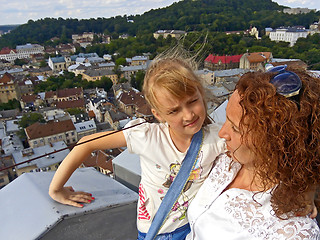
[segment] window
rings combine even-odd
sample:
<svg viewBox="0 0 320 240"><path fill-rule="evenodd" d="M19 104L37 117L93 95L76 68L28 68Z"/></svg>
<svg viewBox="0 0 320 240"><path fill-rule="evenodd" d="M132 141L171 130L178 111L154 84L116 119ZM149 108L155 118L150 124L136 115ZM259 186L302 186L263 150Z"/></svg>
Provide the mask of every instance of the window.
<svg viewBox="0 0 320 240"><path fill-rule="evenodd" d="M36 145L37 143L37 141L32 142Z"/></svg>

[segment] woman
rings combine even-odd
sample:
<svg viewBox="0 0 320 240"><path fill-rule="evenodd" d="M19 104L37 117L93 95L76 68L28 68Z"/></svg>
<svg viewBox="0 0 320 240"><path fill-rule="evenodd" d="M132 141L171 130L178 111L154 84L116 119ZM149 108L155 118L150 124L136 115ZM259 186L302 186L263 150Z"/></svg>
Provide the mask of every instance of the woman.
<svg viewBox="0 0 320 240"><path fill-rule="evenodd" d="M186 239L320 239L319 229L315 220L311 219L309 215L311 211L313 200L313 196L320 179L320 80L315 78L300 70L288 71L285 66L280 66L267 73L258 72L248 73L241 77L232 96L229 101L226 110L226 121L218 135L225 139L228 153L218 157L215 162L215 166L188 209L188 217L191 228L191 232Z"/></svg>

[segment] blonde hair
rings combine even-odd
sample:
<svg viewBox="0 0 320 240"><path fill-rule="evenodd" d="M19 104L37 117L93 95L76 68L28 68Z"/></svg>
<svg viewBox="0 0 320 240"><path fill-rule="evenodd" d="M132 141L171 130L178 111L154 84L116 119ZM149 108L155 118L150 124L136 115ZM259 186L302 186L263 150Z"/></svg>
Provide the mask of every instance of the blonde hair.
<svg viewBox="0 0 320 240"><path fill-rule="evenodd" d="M164 89L174 98L179 100L192 95L198 90L202 96L206 110L207 110L207 106L204 94L204 89L199 78L194 72L198 69L198 65L195 59L195 56L189 57L187 53L180 48L176 48L163 53L156 57L149 66L144 79L143 89L144 95L151 108L152 108L158 111L162 104L157 99L156 94L160 89ZM210 119L206 119L205 124L209 123Z"/></svg>

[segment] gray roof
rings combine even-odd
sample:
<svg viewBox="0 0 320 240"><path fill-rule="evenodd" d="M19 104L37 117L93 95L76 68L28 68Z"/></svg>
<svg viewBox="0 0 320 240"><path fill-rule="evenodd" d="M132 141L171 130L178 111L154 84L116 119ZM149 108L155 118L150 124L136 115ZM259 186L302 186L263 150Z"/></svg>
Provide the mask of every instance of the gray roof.
<svg viewBox="0 0 320 240"><path fill-rule="evenodd" d="M210 93L211 91L213 95L217 97L221 97L229 95L231 93L223 86L220 87L216 86L212 86L210 85L205 87L210 91Z"/></svg>
<svg viewBox="0 0 320 240"><path fill-rule="evenodd" d="M14 120L10 120L6 121L6 131L7 133L12 132L17 132L19 131L18 120L16 119L12 119Z"/></svg>
<svg viewBox="0 0 320 240"><path fill-rule="evenodd" d="M198 75L200 75L213 74L214 72L214 71L207 69L199 69L201 70L197 70L194 72Z"/></svg>
<svg viewBox="0 0 320 240"><path fill-rule="evenodd" d="M17 51L18 50L23 49L28 49L36 47L42 47L42 46L37 44L33 44L27 43L29 44L21 45L16 46Z"/></svg>
<svg viewBox="0 0 320 240"><path fill-rule="evenodd" d="M216 123L220 124L224 124L224 123L226 120L226 108L228 101L227 99L226 101L225 101L210 114L210 116Z"/></svg>
<svg viewBox="0 0 320 240"><path fill-rule="evenodd" d="M123 89L129 91L131 88L131 86L129 82L124 82L126 83L120 83L112 85L112 87L114 91L119 91L117 90Z"/></svg>
<svg viewBox="0 0 320 240"><path fill-rule="evenodd" d="M19 113L19 109L14 109L10 110L4 110L0 111L0 119L11 119L16 117Z"/></svg>
<svg viewBox="0 0 320 240"><path fill-rule="evenodd" d="M55 57L51 58L51 61L54 63L60 63L65 62L65 58L63 57Z"/></svg>
<svg viewBox="0 0 320 240"><path fill-rule="evenodd" d="M291 26L287 27L283 27L283 26L276 29L274 29L270 32L282 31L291 32L309 32L303 27L297 26L289 27Z"/></svg>
<svg viewBox="0 0 320 240"><path fill-rule="evenodd" d="M0 239L13 240L54 239L116 239L127 240L136 239L137 235L135 222L136 214L136 203L139 195L116 181L98 172L92 168L82 168L76 170L65 186L72 186L77 191L85 191L91 193L95 199L91 204L87 204L82 208L78 208L60 204L51 199L48 194L48 188L54 172L25 173L0 190L0 210L1 214L0 223Z"/></svg>
<svg viewBox="0 0 320 240"><path fill-rule="evenodd" d="M0 139L3 139L6 135L5 131L4 122L2 121L0 121Z"/></svg>
<svg viewBox="0 0 320 240"><path fill-rule="evenodd" d="M82 63L85 62L86 59L91 63L103 62L106 61L102 58L98 57L86 57L88 58L82 57L77 57L75 61L78 63Z"/></svg>
<svg viewBox="0 0 320 240"><path fill-rule="evenodd" d="M234 81L225 81L221 83L223 84L222 85L229 91L234 91L236 84Z"/></svg>
<svg viewBox="0 0 320 240"><path fill-rule="evenodd" d="M232 69L222 70L214 71L215 77L225 77L239 75L239 74L241 75L249 71L250 70L237 68L236 69Z"/></svg>
<svg viewBox="0 0 320 240"><path fill-rule="evenodd" d="M14 152L15 151L23 150L24 149L23 144L21 140L16 134L13 134L9 136L2 137L2 149L3 149L5 154L10 154ZM2 134L0 132L0 140ZM2 130L1 128L0 130Z"/></svg>
<svg viewBox="0 0 320 240"><path fill-rule="evenodd" d="M74 123L76 130L78 133L90 130L96 129L96 125L94 121L95 120L90 120L88 121L76 123Z"/></svg>
<svg viewBox="0 0 320 240"><path fill-rule="evenodd" d="M143 61L141 60L146 61L148 60L148 57L144 56L134 56L133 58L132 56L132 61Z"/></svg>
<svg viewBox="0 0 320 240"><path fill-rule="evenodd" d="M80 53L76 56L79 57L85 58L94 57L99 57L97 53Z"/></svg>
<svg viewBox="0 0 320 240"><path fill-rule="evenodd" d="M178 34L184 34L187 32L180 30L159 30L157 31L156 32L156 33L161 34L167 33Z"/></svg>
<svg viewBox="0 0 320 240"><path fill-rule="evenodd" d="M106 98L99 96L95 97L97 98L93 98L89 100L94 104L96 104L100 102L104 103L107 102Z"/></svg>
<svg viewBox="0 0 320 240"><path fill-rule="evenodd" d="M91 77L98 76L112 75L116 74L111 70L105 69L98 69L96 70L91 69L87 70L83 73Z"/></svg>
<svg viewBox="0 0 320 240"><path fill-rule="evenodd" d="M271 64L273 62L282 62L297 61L302 61L299 59L284 59L278 58L274 58L271 60Z"/></svg>
<svg viewBox="0 0 320 240"><path fill-rule="evenodd" d="M145 70L147 69L147 65L145 64L143 65L127 66L121 68L121 71L125 72L128 71L134 71Z"/></svg>
<svg viewBox="0 0 320 240"><path fill-rule="evenodd" d="M112 160L115 178L115 179L131 189L137 192L138 192L139 182L140 184L141 174L140 159L139 155L130 153L127 148L120 154Z"/></svg>
<svg viewBox="0 0 320 240"><path fill-rule="evenodd" d="M112 109L108 111L113 121L118 121L128 119L129 117L126 113L118 111L117 112Z"/></svg>
<svg viewBox="0 0 320 240"><path fill-rule="evenodd" d="M24 71L22 68L10 68L12 69L8 69L6 70L0 71L0 75L2 75L6 73L6 72L12 74L25 72Z"/></svg>
<svg viewBox="0 0 320 240"><path fill-rule="evenodd" d="M16 164L23 162L48 153L52 153L51 154L41 158L39 158L29 163L25 163L18 166L17 167L17 168L21 168L36 164L37 168L43 168L47 167L56 163L60 163L68 154L71 151L68 149L55 153L53 153L52 152L62 149L67 147L63 140L58 142L52 143L52 147L49 145L42 146L35 148L31 149L31 148L20 151L16 151L12 153L13 158ZM28 150L33 151L33 154L29 156L23 156L22 153L24 151L28 151Z"/></svg>
<svg viewBox="0 0 320 240"><path fill-rule="evenodd" d="M99 63L98 66L101 67L115 67L116 66L114 62L102 62L104 63Z"/></svg>

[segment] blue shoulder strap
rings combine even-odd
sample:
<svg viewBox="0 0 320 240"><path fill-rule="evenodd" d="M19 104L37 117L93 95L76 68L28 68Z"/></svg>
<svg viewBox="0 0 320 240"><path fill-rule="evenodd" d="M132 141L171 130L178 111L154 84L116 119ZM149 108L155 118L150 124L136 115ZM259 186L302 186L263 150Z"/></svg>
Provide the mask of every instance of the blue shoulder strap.
<svg viewBox="0 0 320 240"><path fill-rule="evenodd" d="M172 208L178 199L182 192L198 157L202 145L203 139L203 131L201 128L193 137L189 149L181 165L180 169L178 173L165 196L162 201L150 227L148 232L146 235L145 240L153 240L162 226L166 220Z"/></svg>

